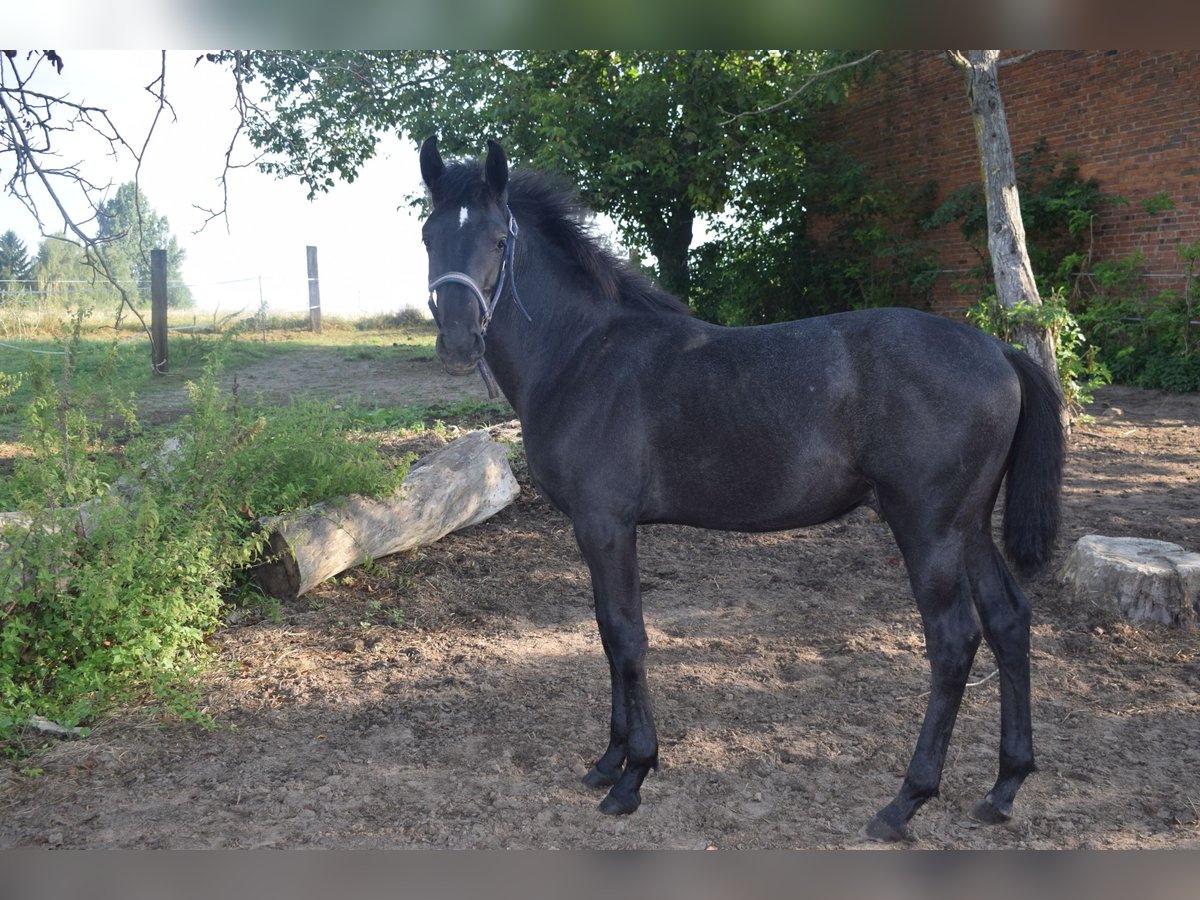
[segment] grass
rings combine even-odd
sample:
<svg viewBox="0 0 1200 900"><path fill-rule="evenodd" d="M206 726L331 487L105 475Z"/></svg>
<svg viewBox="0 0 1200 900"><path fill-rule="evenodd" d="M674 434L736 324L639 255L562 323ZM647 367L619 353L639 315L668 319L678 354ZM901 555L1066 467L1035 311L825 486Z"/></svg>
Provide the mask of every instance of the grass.
<svg viewBox="0 0 1200 900"><path fill-rule="evenodd" d="M171 311L172 326L195 324L195 329L171 332L168 343L169 371L165 378L151 373L149 342L144 333L126 320L118 331L96 314L84 319L75 362L76 373L85 379L100 371L110 353L114 355L114 382L136 403L176 389L184 382L197 381L215 348L222 346L225 371L232 374L252 365L302 351L324 350L350 361L433 360L436 329L430 321L406 314L355 320L326 316L321 334L310 333L306 317L278 317L270 323L275 327L265 333L251 330L235 321L204 321L188 311ZM52 379L60 379L64 363L62 321L47 324L39 333L22 337L0 335L0 458L28 453L21 441L26 409L34 397L30 372L35 358L48 362ZM513 417L506 403L464 403L371 407L367 402L348 405L354 427L364 430L415 431L439 426L443 421L476 428Z"/></svg>
<svg viewBox="0 0 1200 900"><path fill-rule="evenodd" d="M468 429L487 427L514 418L513 410L504 400L480 401L467 400L453 403L420 404L400 406L368 407L357 405L350 406L347 410L351 426L366 432L385 430L409 433L438 428L445 423L452 423Z"/></svg>
<svg viewBox="0 0 1200 900"><path fill-rule="evenodd" d="M235 322L218 331L197 320L195 329L171 332L168 341L169 376L157 377L150 370L150 344L144 333L124 323L119 331L99 324L95 317L86 320L75 364L79 374L97 373L110 352L115 352L115 382L139 398L177 387L181 381L197 379L216 345L225 345L225 369L233 374L240 368L303 349L326 348L347 360L432 360L436 331L431 322L417 321L393 325L398 317L377 316L369 320L354 321L326 316L320 335L307 331L307 320L275 323L284 326L265 332L250 330ZM15 441L24 422L21 412L33 397L29 374L34 356L46 356L54 379L60 376L63 365L63 338L48 331L27 337L0 337L0 354L0 441ZM184 314L172 313L172 326L183 325Z"/></svg>

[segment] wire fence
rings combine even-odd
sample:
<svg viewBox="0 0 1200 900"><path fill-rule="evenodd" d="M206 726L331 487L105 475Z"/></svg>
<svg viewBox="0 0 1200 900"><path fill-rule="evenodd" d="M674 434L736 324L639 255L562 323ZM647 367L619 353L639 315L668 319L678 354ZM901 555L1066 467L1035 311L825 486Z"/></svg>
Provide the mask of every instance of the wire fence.
<svg viewBox="0 0 1200 900"><path fill-rule="evenodd" d="M199 282L168 281L168 297L191 297L191 306L173 306L168 309L168 331L179 332L224 330L234 326L257 330L306 327L314 310L307 277L254 276ZM85 319L90 327L111 326L115 322L121 296L111 284L89 281L60 281L44 287L31 287L28 283L11 280L0 280L0 341L44 337L55 334L80 307L89 311ZM397 297L393 305L373 294L364 298L365 288L326 283L321 285L322 300L325 316L356 318L389 309L397 314L414 307ZM133 282L121 282L131 302L149 325L151 313L150 285ZM141 322L126 309L122 315L122 328L141 332Z"/></svg>

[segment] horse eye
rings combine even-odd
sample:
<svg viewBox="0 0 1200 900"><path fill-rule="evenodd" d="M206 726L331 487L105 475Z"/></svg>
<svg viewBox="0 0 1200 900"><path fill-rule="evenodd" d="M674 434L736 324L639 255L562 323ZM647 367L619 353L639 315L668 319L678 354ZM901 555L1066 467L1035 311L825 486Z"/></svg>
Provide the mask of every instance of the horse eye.
<svg viewBox="0 0 1200 900"><path fill-rule="evenodd" d="M501 251L505 250L507 246L507 238L501 238L497 244L497 249Z"/></svg>

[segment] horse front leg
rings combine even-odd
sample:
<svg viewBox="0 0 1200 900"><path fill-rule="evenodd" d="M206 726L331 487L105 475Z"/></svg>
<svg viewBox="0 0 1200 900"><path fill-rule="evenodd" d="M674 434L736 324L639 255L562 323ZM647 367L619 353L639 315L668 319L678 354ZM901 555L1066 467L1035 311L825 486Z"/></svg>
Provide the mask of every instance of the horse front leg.
<svg viewBox="0 0 1200 900"><path fill-rule="evenodd" d="M632 814L640 804L640 786L651 768L657 768L657 737L646 679L644 662L647 645L640 594L635 526L606 517L592 516L574 521L577 542L591 573L598 627L610 668L612 692L612 708L609 746L583 781L591 787L612 787L600 806L605 814Z"/></svg>
<svg viewBox="0 0 1200 900"><path fill-rule="evenodd" d="M595 789L603 789L614 786L622 774L626 755L626 747L628 730L624 697L623 681L619 667L615 663L603 625L600 629L603 648L609 665L610 672L612 704L610 722L610 736L607 748L583 779L584 784Z"/></svg>

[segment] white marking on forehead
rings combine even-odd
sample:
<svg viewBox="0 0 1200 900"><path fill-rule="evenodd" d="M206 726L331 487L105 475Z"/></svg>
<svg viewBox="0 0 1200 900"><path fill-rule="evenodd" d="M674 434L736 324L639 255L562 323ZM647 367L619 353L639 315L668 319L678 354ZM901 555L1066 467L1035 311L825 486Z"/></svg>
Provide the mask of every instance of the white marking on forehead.
<svg viewBox="0 0 1200 900"><path fill-rule="evenodd" d="M459 224L460 228L463 227L468 220L468 210L466 206L460 207L459 218Z"/></svg>

